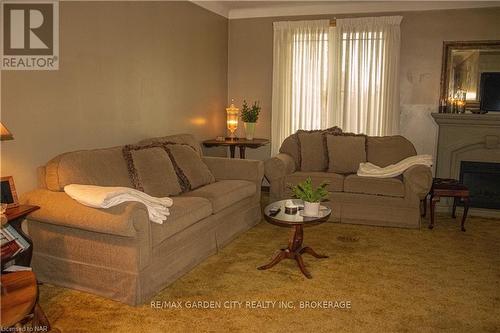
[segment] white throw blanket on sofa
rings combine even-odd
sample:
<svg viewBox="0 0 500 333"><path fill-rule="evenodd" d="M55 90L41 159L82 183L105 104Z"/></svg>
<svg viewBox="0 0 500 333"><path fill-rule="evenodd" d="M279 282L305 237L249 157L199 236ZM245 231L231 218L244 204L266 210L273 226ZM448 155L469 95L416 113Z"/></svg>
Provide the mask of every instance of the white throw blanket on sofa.
<svg viewBox="0 0 500 333"><path fill-rule="evenodd" d="M84 205L96 208L109 208L120 204L124 202L134 201L143 203L147 209L150 221L160 224L170 215L169 208L173 203L172 199L167 197L163 198L158 198L150 196L140 191L131 188L123 187L105 187L89 185L84 185L72 184L64 187L64 191L73 199Z"/></svg>
<svg viewBox="0 0 500 333"><path fill-rule="evenodd" d="M424 165L429 167L433 165L433 159L431 155L415 155L407 158L395 164L393 164L383 168L369 162L365 163L360 163L357 173L358 176L370 177L383 178L388 178L395 177L402 174L406 170L412 166L417 165Z"/></svg>

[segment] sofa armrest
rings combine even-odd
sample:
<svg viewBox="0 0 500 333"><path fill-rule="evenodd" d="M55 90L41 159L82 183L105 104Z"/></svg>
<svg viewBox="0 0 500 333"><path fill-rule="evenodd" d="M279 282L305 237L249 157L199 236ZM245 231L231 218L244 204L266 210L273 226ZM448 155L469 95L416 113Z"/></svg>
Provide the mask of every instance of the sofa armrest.
<svg viewBox="0 0 500 333"><path fill-rule="evenodd" d="M295 163L292 157L287 154L281 153L265 161L265 176L270 182L277 179L281 178L296 171Z"/></svg>
<svg viewBox="0 0 500 333"><path fill-rule="evenodd" d="M421 165L414 165L406 170L403 174L404 181L406 189L414 193L422 200L424 199L429 192L432 185L433 178L431 168L427 166Z"/></svg>
<svg viewBox="0 0 500 333"><path fill-rule="evenodd" d="M37 221L95 232L128 237L135 237L139 231L144 232L148 232L150 224L146 207L142 204L137 202L132 202L124 203L108 209L100 209L89 207L79 203L70 197L64 192L57 192L44 189L37 189L22 196L22 201L27 204L40 206L41 209L33 212L28 219Z"/></svg>
<svg viewBox="0 0 500 333"><path fill-rule="evenodd" d="M206 164L216 179L217 180L246 180L256 182L260 188L260 185L264 175L264 162L257 160L234 159L215 157L203 157L203 160Z"/></svg>

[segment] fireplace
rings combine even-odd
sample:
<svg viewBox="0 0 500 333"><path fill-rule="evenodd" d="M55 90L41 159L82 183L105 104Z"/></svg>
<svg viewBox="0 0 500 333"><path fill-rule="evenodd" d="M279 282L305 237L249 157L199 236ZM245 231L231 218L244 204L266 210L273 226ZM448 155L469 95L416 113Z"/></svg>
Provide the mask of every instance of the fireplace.
<svg viewBox="0 0 500 333"><path fill-rule="evenodd" d="M500 185L500 112L494 112L485 114L473 114L469 113L459 114L433 113L432 115L439 127L435 178L447 178L460 179L468 186L472 196L472 200L470 213L479 216L500 218L500 197L499 193ZM441 200L438 209L451 210L453 200Z"/></svg>
<svg viewBox="0 0 500 333"><path fill-rule="evenodd" d="M461 161L460 166L460 181L469 188L470 194L470 206L472 207L494 209L500 209L500 163L481 162Z"/></svg>

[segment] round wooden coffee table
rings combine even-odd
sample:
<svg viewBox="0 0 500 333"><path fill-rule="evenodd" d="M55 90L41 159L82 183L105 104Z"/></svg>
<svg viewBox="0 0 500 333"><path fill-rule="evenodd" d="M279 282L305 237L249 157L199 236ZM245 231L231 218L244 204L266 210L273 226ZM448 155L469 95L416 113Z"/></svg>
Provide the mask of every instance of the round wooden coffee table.
<svg viewBox="0 0 500 333"><path fill-rule="evenodd" d="M302 257L303 252L309 254L316 258L328 258L328 256L317 254L312 248L307 246L303 247L303 228L320 224L327 221L331 214L331 209L324 206L320 206L320 214L316 217L307 217L302 215L302 209L295 214L285 214L285 202L288 200L282 200L273 203L265 207L264 212L264 216L267 222L282 227L292 228L291 234L287 248L281 248L268 264L258 267L259 270L265 270L271 268L284 259L292 259L296 261L302 273L308 278L312 278L312 276L305 267ZM280 207L279 213L273 216L269 211L275 207ZM291 200L296 204L301 204L302 200Z"/></svg>

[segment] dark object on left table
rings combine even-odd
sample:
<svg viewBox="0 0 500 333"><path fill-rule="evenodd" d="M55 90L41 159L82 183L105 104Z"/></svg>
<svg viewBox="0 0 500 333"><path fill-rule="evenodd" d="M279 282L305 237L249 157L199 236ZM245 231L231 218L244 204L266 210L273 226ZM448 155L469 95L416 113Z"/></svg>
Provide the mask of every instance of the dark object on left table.
<svg viewBox="0 0 500 333"><path fill-rule="evenodd" d="M5 204L7 208L11 208L18 207L19 203L17 195L17 190L16 192L14 181L12 176L4 176L0 178L1 189L0 187L1 200L0 200L2 204Z"/></svg>
<svg viewBox="0 0 500 333"><path fill-rule="evenodd" d="M40 207L31 205L19 205L18 207L8 208L5 213L7 219L6 223L13 227L17 232L29 245L26 249L10 258L1 258L1 270L3 274L5 268L11 265L9 264L14 264L22 266L30 266L33 250L33 243L31 239L28 235L24 233L21 226L24 219L31 213L41 208Z"/></svg>

